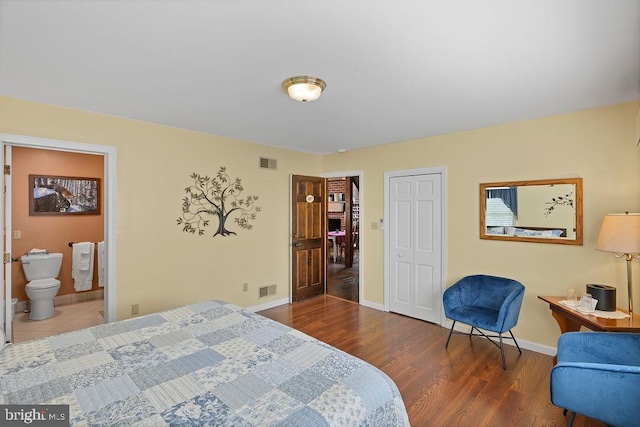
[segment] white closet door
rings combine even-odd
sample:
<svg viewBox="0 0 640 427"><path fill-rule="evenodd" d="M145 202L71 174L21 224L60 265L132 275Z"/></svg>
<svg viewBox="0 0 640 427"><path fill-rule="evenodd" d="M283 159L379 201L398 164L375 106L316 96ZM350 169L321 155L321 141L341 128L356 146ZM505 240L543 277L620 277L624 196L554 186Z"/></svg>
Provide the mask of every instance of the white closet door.
<svg viewBox="0 0 640 427"><path fill-rule="evenodd" d="M442 278L441 263L442 213L441 174L436 174L390 177L389 194L390 205L389 234L390 298L389 305L390 311L436 323L440 323L441 311L440 291Z"/></svg>

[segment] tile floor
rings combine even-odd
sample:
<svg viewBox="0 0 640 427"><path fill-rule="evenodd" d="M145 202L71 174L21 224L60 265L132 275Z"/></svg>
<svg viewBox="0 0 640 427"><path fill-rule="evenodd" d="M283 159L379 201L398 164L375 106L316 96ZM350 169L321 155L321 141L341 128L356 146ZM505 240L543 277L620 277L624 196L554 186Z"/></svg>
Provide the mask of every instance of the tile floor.
<svg viewBox="0 0 640 427"><path fill-rule="evenodd" d="M103 313L104 307L104 299L96 299L70 304L59 305L54 308L56 313L52 318L36 321L29 320L29 314L22 312L16 312L13 324L13 329L14 343L50 336L60 333L67 332L101 324L104 323Z"/></svg>

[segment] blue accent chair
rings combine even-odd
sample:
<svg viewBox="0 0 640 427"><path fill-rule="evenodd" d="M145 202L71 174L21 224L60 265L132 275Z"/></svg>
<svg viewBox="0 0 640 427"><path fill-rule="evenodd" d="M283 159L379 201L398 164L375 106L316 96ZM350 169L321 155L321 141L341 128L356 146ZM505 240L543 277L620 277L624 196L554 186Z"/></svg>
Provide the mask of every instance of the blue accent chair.
<svg viewBox="0 0 640 427"><path fill-rule="evenodd" d="M524 295L525 288L521 283L515 280L506 278L486 275L471 275L463 278L444 291L443 298L443 304L446 317L454 320L445 347L447 349L453 333L474 336L484 336L501 350L502 368L506 370L506 364L504 350L503 339L513 339L518 351L522 353L520 348L511 330L517 323ZM472 326L468 334L453 330L457 321ZM487 335L481 329L492 332L499 335ZM502 337L505 332L509 332L510 337ZM499 338L499 342L491 338Z"/></svg>
<svg viewBox="0 0 640 427"><path fill-rule="evenodd" d="M568 425L571 426L576 413L599 420L611 426L640 426L640 334L634 333L604 332L568 332L560 336L558 343L557 363L551 372L551 400L553 404L571 412Z"/></svg>

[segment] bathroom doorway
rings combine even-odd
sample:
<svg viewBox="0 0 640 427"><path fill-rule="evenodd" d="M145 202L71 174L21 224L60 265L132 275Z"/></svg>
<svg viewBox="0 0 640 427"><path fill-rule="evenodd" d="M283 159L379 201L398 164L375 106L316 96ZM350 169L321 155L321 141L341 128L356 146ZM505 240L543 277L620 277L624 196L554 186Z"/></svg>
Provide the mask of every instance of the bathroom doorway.
<svg viewBox="0 0 640 427"><path fill-rule="evenodd" d="M56 296L55 316L42 320L30 320L24 310L27 300L24 288L26 282L20 261L6 264L4 280L1 286L6 303L17 296L18 304L3 304L5 333L11 341L16 342L57 334L115 320L115 196L115 148L61 141L0 134L3 144L3 162L12 166L13 174L4 177L7 190L3 221L5 232L5 253L9 252L14 261L32 249L45 249L50 252L59 252L63 254L63 264L58 278L62 284ZM28 216L31 201L27 193L33 191L25 177L31 174L45 174L55 176L88 177L100 179L100 213L96 215L48 215ZM75 289L71 273L72 244L82 241L97 242L104 241L102 287L98 286L97 267L94 259L93 284L89 287Z"/></svg>

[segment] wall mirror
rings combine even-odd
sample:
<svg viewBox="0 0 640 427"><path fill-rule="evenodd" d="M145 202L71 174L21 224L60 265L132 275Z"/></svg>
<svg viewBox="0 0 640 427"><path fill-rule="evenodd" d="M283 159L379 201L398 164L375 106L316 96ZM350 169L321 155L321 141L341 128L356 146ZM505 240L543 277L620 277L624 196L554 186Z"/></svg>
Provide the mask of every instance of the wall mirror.
<svg viewBox="0 0 640 427"><path fill-rule="evenodd" d="M559 179L486 183L480 184L480 238L484 239L577 245L583 245L582 177L581 178Z"/></svg>

